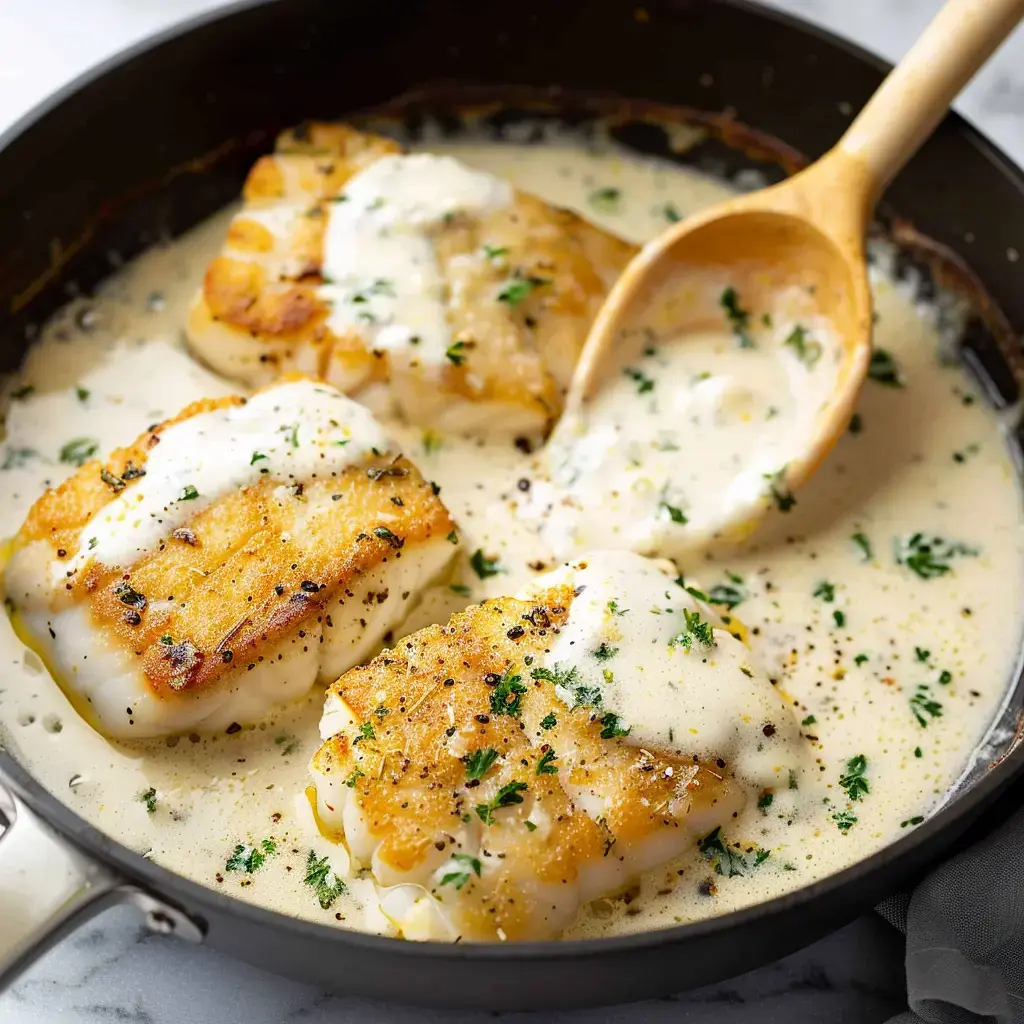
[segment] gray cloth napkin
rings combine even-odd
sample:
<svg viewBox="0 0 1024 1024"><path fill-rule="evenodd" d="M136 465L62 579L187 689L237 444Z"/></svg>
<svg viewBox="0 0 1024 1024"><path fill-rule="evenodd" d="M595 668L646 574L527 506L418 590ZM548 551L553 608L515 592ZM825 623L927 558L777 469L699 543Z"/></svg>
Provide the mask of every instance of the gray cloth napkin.
<svg viewBox="0 0 1024 1024"><path fill-rule="evenodd" d="M909 1010L891 1019L888 1024L1013 1024L1024 1021L1024 811L1019 810L993 831L928 874L912 892L896 895L876 908L884 918L906 933L906 967Z"/></svg>

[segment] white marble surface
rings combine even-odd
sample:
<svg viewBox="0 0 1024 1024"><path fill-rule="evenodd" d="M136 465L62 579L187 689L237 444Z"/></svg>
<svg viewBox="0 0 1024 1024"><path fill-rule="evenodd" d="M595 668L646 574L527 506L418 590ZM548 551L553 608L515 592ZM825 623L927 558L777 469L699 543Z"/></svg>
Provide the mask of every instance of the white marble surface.
<svg viewBox="0 0 1024 1024"><path fill-rule="evenodd" d="M103 1024L117 1021L138 1024L283 1024L292 1020L318 1024L342 1020L359 1024L396 1024L536 1020L522 1015L436 1014L332 996L235 962L219 954L145 933L135 912L121 909L109 912L51 951L0 999L1 1024ZM875 917L867 917L803 952L739 979L672 999L613 1009L543 1017L566 1024L644 1024L670 1021L688 1024L803 1024L807 1022L881 1022L903 1007L902 948L897 934ZM0 0L0 131L61 84L126 45L184 16L221 4L225 0ZM814 20L891 59L897 59L940 5L941 0L765 0L774 6ZM1020 30L962 96L958 108L1018 160L1024 162L1024 30Z"/></svg>

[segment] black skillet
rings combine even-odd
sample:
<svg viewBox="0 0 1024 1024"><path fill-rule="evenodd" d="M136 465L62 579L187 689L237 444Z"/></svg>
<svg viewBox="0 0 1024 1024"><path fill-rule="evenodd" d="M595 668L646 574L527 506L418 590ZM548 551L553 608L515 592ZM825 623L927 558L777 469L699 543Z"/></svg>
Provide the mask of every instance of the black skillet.
<svg viewBox="0 0 1024 1024"><path fill-rule="evenodd" d="M829 147L881 80L883 65L857 49L803 24L739 2L696 0L519 0L514 4L475 0L375 0L371 3L282 0L241 4L195 20L124 54L52 98L0 140L0 370L15 367L39 323L75 293L86 292L122 259L194 224L236 196L245 170L280 127L309 118L344 117L406 95L390 112L412 128L428 113L457 129L460 109L471 103L494 134L523 117L553 117L585 127L598 116L612 119L618 139L647 152L671 155L660 121L699 120L708 130L706 141L676 158L727 178L752 167L775 179ZM341 931L248 906L172 874L89 827L1 751L0 824L0 892L13 893L11 852L31 834L48 866L62 848L69 859L69 899L55 911L23 899L19 917L0 901L0 983L9 979L57 936L112 901L132 900L144 908L149 926L214 946L255 964L326 988L408 1002L478 1008L555 1008L650 997L704 984L778 958L850 920L963 840L967 829L1006 811L992 804L1024 771L1024 750L1014 748L1022 696L1019 685L1003 718L1006 736L972 771L951 804L913 832L868 860L814 885L742 912L657 932L598 941L506 946L415 944ZM917 268L923 289L950 288L965 294L975 310L960 349L997 407L1016 401L1020 359L1015 339L1024 323L1024 290L1007 252L1024 236L1024 174L955 116L948 119L892 187L879 229L899 242L902 265Z"/></svg>

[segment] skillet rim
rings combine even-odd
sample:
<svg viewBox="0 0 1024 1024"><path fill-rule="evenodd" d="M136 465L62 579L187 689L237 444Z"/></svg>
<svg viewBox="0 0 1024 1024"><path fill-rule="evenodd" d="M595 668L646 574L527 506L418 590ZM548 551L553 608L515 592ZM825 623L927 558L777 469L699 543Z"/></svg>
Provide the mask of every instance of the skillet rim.
<svg viewBox="0 0 1024 1024"><path fill-rule="evenodd" d="M78 851L115 870L124 881L176 906L203 927L204 904L221 916L316 941L359 947L368 954L397 955L417 960L498 961L574 960L694 942L806 908L889 869L902 879L921 857L923 849L948 833L942 852L1013 782L1024 776L1024 747L1019 730L1009 749L987 772L917 828L847 868L777 897L734 911L665 928L598 938L507 943L462 943L416 942L336 927L267 909L219 892L152 862L92 826L38 782L10 753L0 746L0 784L7 784L41 820ZM77 94L119 68L206 25L269 5L274 0L235 0L220 7L191 16L132 43L89 68L47 96L0 134L0 150L5 149ZM794 15L747 0L701 0L737 9L746 16L772 21L841 50L876 71L885 72L892 66L859 44ZM1019 165L997 144L956 111L950 111L945 123L1024 193L1024 165Z"/></svg>

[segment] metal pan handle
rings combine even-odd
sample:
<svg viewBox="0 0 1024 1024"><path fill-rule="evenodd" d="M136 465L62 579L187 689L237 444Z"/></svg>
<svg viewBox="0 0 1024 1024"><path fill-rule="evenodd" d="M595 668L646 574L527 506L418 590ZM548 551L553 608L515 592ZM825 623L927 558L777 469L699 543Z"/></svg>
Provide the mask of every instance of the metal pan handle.
<svg viewBox="0 0 1024 1024"><path fill-rule="evenodd" d="M203 929L185 914L133 886L101 864L72 847L0 782L0 992L8 986L20 973L53 944L99 912L116 903L132 902L144 912L147 926L156 932L177 934L192 941L202 942Z"/></svg>

